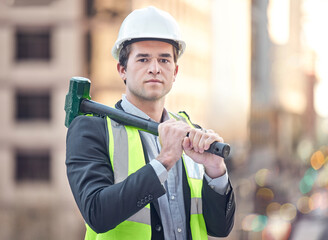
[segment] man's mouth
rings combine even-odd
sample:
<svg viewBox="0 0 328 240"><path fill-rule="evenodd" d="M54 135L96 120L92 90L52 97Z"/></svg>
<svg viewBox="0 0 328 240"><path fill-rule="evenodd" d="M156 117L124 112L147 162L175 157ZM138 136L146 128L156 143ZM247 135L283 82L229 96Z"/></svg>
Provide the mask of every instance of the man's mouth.
<svg viewBox="0 0 328 240"><path fill-rule="evenodd" d="M147 80L146 83L162 83L162 81L157 79L149 79L151 80Z"/></svg>

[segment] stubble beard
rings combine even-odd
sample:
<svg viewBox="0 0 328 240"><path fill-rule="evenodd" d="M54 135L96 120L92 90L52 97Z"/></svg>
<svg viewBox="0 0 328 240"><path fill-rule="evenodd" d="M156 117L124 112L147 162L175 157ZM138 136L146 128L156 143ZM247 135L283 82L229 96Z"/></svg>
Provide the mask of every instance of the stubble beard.
<svg viewBox="0 0 328 240"><path fill-rule="evenodd" d="M136 98L142 101L149 102L154 102L158 101L162 99L164 100L166 95L167 95L170 90L163 91L159 93L149 93L149 91L144 89L138 91L133 89L132 90L130 89L131 94Z"/></svg>
<svg viewBox="0 0 328 240"><path fill-rule="evenodd" d="M144 87L137 89L130 87L127 84L127 89L133 97L133 98L137 99L142 102L154 102L162 100L165 100L165 96L169 93L172 88L172 84L169 88L164 88L159 91L160 90L154 90L154 91L150 88L151 89L147 89Z"/></svg>

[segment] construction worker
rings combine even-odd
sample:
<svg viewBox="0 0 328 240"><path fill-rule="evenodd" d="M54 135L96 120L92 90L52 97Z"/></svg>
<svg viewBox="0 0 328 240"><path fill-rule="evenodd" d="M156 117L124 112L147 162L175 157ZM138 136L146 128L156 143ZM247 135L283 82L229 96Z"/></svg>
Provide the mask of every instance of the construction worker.
<svg viewBox="0 0 328 240"><path fill-rule="evenodd" d="M234 222L235 205L233 189L230 184L224 158L205 152L214 141L224 142L222 138L215 131L200 129L198 125L192 124L187 114L183 112L179 114L169 113L164 107L166 96L171 89L178 73L177 59L184 53L185 42L181 40L178 25L174 18L166 12L153 7L136 10L129 14L121 25L119 34L112 51L114 58L118 60L117 69L120 76L126 85L126 92L115 107L143 118L159 122L159 137L132 127L122 125L104 116L78 116L71 122L67 135L67 152L66 161L68 178L75 200L86 223L86 232L85 239L130 239L207 239L208 235L225 238L230 232Z"/></svg>

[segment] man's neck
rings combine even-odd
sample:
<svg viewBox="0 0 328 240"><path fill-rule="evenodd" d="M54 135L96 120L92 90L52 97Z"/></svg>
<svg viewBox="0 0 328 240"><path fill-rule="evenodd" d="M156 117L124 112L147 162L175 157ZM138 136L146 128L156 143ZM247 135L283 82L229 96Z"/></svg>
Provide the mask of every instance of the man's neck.
<svg viewBox="0 0 328 240"><path fill-rule="evenodd" d="M135 99L131 99L128 97L127 96L127 100L134 105L139 109L145 113L152 119L158 122L161 122L161 119L163 114L164 106L164 99L156 101L138 101Z"/></svg>

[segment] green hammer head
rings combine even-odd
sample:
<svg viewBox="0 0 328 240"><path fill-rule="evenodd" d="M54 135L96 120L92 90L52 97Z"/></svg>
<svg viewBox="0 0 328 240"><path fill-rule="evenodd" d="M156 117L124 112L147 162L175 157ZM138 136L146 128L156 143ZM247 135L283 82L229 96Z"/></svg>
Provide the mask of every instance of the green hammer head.
<svg viewBox="0 0 328 240"><path fill-rule="evenodd" d="M91 82L89 79L82 77L72 77L70 80L69 91L66 96L65 103L65 112L66 110L65 125L67 128L75 117L81 114L80 110L80 106L82 99L91 99L90 94L90 86Z"/></svg>

